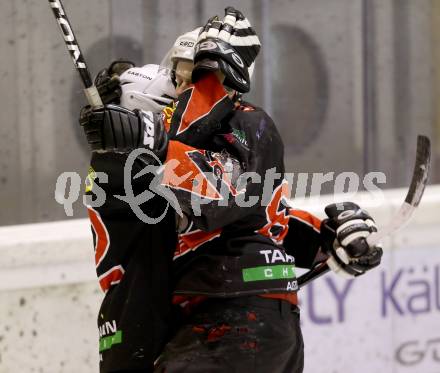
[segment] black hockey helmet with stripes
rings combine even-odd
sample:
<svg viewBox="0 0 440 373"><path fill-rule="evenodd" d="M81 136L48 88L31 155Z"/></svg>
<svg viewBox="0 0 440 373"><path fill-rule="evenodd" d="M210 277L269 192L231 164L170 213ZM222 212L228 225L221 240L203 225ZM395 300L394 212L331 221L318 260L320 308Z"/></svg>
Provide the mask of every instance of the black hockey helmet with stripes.
<svg viewBox="0 0 440 373"><path fill-rule="evenodd" d="M225 16L222 22L217 16L211 17L202 29L196 46L194 60L195 65L192 77L194 83L204 71L220 69L225 76L224 85L233 89L241 93L247 93L250 89L250 72L253 68L254 62L259 52L261 45L258 37L248 21L241 12L231 7L225 8Z"/></svg>

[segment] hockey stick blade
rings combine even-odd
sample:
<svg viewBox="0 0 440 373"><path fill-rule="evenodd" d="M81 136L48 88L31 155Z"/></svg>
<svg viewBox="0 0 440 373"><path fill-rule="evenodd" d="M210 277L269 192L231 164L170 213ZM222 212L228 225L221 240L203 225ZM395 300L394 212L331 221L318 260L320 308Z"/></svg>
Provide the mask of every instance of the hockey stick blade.
<svg viewBox="0 0 440 373"><path fill-rule="evenodd" d="M370 235L367 239L368 244L372 245L376 244L386 237L392 234L407 224L416 208L417 208L422 198L429 177L431 153L431 147L429 138L422 135L418 135L417 142L416 159L409 189L404 202L397 212L393 217L389 223L378 232ZM314 268L297 278L299 288L302 287L326 273L330 270L325 260L317 264Z"/></svg>
<svg viewBox="0 0 440 373"><path fill-rule="evenodd" d="M369 245L373 245L376 244L384 238L392 234L407 224L420 202L424 192L429 176L430 169L431 149L429 137L419 135L417 141L416 161L415 162L414 169L410 186L404 202L388 224L378 232L372 234L366 239Z"/></svg>

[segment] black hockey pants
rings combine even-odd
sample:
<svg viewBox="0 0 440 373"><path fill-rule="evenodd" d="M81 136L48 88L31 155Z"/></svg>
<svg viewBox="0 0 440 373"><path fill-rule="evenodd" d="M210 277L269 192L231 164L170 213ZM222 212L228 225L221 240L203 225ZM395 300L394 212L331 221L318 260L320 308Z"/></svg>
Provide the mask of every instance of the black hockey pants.
<svg viewBox="0 0 440 373"><path fill-rule="evenodd" d="M223 299L210 299L203 303L185 323L167 345L158 360L154 372L159 373L232 373L237 372L260 373L301 373L303 369L304 356L303 343L299 320L299 309L284 301L252 296L248 297Z"/></svg>

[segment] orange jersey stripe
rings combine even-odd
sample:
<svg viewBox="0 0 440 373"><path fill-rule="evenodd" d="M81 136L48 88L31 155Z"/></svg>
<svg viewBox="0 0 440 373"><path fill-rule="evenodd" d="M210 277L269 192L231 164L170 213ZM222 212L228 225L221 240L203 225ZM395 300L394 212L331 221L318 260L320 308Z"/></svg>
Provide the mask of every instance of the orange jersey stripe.
<svg viewBox="0 0 440 373"><path fill-rule="evenodd" d="M101 263L108 251L109 245L109 237L108 232L98 212L92 208L88 206L88 212L89 218L91 222L92 227L95 233L95 238L96 242L95 247L95 262L96 268Z"/></svg>
<svg viewBox="0 0 440 373"><path fill-rule="evenodd" d="M215 74L211 73L204 75L196 84L188 89L192 91L190 99L185 111L182 116L177 133L179 135L188 129L196 121L209 114L212 108L215 107L216 103L227 97L227 93Z"/></svg>
<svg viewBox="0 0 440 373"><path fill-rule="evenodd" d="M305 211L291 208L289 212L289 214L293 217L310 225L318 231L320 231L321 220L313 215Z"/></svg>
<svg viewBox="0 0 440 373"><path fill-rule="evenodd" d="M101 289L105 292L113 285L114 285L120 282L124 274L124 269L119 265L112 268L108 271L99 277L99 282Z"/></svg>

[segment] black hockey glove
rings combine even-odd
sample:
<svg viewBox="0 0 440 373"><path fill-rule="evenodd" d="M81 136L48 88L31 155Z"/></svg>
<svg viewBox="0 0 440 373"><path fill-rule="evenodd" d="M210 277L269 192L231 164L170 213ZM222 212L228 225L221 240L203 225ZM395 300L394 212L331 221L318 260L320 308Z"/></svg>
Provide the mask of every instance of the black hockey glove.
<svg viewBox="0 0 440 373"><path fill-rule="evenodd" d="M79 123L83 128L92 151L111 152L125 153L141 147L151 150L160 160L164 160L166 156L168 144L168 136L159 114L147 111L137 110L131 111L116 105L109 104L99 108L93 109L87 106L81 110Z"/></svg>
<svg viewBox="0 0 440 373"><path fill-rule="evenodd" d="M254 62L259 52L261 45L258 37L248 21L241 12L231 7L225 8L225 16L222 22L216 15L208 20L207 24L203 27L195 48L194 67L192 75L193 83L206 71L219 70L225 75L224 85L241 93L247 93L250 89L250 80L249 69Z"/></svg>
<svg viewBox="0 0 440 373"><path fill-rule="evenodd" d="M120 86L120 82L119 77L124 71L135 66L132 62L124 60L118 60L111 63L109 67L101 70L97 75L95 79L95 85L104 104L119 104L122 91Z"/></svg>
<svg viewBox="0 0 440 373"><path fill-rule="evenodd" d="M351 277L361 275L380 264L383 251L380 245L369 246L366 239L372 232L377 232L377 228L375 222L367 212L354 203L348 202L332 204L324 209L329 218L324 220L321 225L321 232L324 243L324 249L329 256L327 263L331 269L337 273Z"/></svg>

